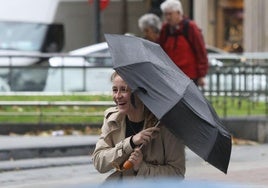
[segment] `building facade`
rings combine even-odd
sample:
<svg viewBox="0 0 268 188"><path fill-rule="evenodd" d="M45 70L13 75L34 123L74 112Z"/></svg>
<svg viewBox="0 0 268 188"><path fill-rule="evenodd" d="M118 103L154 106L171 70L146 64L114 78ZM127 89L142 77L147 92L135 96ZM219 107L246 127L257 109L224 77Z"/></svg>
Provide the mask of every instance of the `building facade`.
<svg viewBox="0 0 268 188"><path fill-rule="evenodd" d="M268 1L264 0L194 0L195 7L194 14L194 18L203 30L205 35L206 42L210 44L226 50L226 51L237 52L268 52L268 16L267 11L265 11L268 7Z"/></svg>
<svg viewBox="0 0 268 188"><path fill-rule="evenodd" d="M183 5L185 14L196 21L198 25L202 30L206 43L212 45L230 52L264 52L268 51L268 12L264 10L268 9L268 0L181 0ZM142 14L152 11L152 7L156 13L160 13L157 7L164 0L111 0L107 8L101 12L101 17L102 33L115 33L119 34L128 33L132 33L138 36L141 36L138 26L137 21Z"/></svg>

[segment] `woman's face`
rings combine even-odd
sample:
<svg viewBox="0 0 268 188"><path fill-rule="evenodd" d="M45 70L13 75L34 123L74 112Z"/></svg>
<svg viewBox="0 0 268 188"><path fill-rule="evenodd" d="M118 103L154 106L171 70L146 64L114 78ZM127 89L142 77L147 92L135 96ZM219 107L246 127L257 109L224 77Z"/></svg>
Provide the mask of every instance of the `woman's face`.
<svg viewBox="0 0 268 188"><path fill-rule="evenodd" d="M120 113L127 114L131 113L131 112L134 108L132 104L131 103L131 91L130 89L122 78L118 75L116 75L113 80L112 93L114 102L115 102L118 107Z"/></svg>

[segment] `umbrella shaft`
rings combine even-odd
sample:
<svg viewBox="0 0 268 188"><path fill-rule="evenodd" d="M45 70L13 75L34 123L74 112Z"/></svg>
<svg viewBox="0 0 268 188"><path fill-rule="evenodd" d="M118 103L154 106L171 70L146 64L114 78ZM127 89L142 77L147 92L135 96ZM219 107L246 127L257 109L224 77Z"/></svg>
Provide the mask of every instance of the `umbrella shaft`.
<svg viewBox="0 0 268 188"><path fill-rule="evenodd" d="M158 121L154 126L154 127L158 127L158 126L160 123L160 121ZM145 144L141 144L139 148L139 149L143 149L142 148L144 145Z"/></svg>

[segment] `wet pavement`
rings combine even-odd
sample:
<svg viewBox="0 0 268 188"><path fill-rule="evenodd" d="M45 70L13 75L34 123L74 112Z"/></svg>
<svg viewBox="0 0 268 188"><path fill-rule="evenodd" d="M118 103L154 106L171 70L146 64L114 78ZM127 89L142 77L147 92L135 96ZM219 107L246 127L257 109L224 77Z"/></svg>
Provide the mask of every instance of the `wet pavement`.
<svg viewBox="0 0 268 188"><path fill-rule="evenodd" d="M102 183L108 174L99 174L93 167L90 155L81 155L73 156L73 153L65 150L66 154L72 154L59 157L42 157L28 158L16 160L0 160L0 185L6 187L12 187L16 188L21 187L64 187L68 186L81 187L83 186L88 187ZM230 163L227 175L225 174L204 161L188 149L186 149L187 168L185 181L218 182L224 184L228 184L246 187L258 188L259 187L268 187L268 144L254 144L252 145L233 145ZM9 149L19 149L19 145L25 149L27 148L26 145L31 149L39 147L43 149L51 147L59 148L59 146L70 147L85 145L88 147L96 142L97 137L85 136L82 137L76 136L42 138L34 137L29 138L17 137L0 137L0 153Z"/></svg>
<svg viewBox="0 0 268 188"><path fill-rule="evenodd" d="M199 160L193 156L188 158L188 171L186 179L191 179L202 180L209 181L209 180L222 182L235 183L249 186L250 187L268 187L268 174L267 176L268 168L268 144L262 144L258 145L233 145L233 147L229 167L228 172L226 175L221 172L199 158ZM192 153L192 151L191 154L196 155Z"/></svg>

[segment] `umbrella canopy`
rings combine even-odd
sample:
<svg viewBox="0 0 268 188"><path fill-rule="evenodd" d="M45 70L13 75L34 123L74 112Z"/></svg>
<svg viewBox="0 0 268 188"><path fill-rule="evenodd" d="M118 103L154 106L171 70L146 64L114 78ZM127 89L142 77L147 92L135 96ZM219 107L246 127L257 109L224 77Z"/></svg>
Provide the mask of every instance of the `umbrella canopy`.
<svg viewBox="0 0 268 188"><path fill-rule="evenodd" d="M221 122L213 108L206 99L198 88L171 60L158 44L134 36L116 35L106 34L105 37L108 43L109 49L112 57L114 68L118 73L126 82L132 90L132 92L137 94L150 111L175 135L183 139L186 145L194 152L206 161L225 173L227 173L231 151L231 136Z"/></svg>

